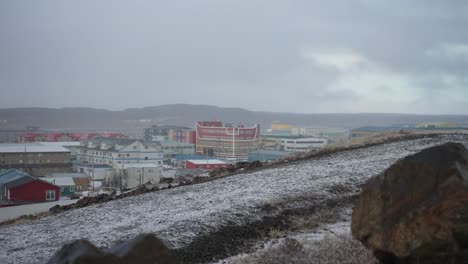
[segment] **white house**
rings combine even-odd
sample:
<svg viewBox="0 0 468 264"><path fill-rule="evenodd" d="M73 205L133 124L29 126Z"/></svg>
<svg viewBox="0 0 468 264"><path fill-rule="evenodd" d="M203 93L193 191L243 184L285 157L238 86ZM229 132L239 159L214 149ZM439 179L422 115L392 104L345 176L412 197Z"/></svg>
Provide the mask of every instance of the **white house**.
<svg viewBox="0 0 468 264"><path fill-rule="evenodd" d="M81 164L86 164L107 165L119 169L126 164L139 164L144 163L162 165L163 161L163 154L156 145L144 143L136 139L120 139L96 138L89 141L81 147L77 155L77 162Z"/></svg>
<svg viewBox="0 0 468 264"><path fill-rule="evenodd" d="M325 147L328 143L328 139L324 138L312 137L308 137L306 138L287 138L281 139L281 146L282 150L286 151L297 152L302 152L321 149L321 148Z"/></svg>
<svg viewBox="0 0 468 264"><path fill-rule="evenodd" d="M149 183L150 184L156 184L160 182L162 171L162 167L156 164L152 164L145 163L141 164L125 164L123 170L118 173L121 173L122 181L122 188L134 188L141 185Z"/></svg>

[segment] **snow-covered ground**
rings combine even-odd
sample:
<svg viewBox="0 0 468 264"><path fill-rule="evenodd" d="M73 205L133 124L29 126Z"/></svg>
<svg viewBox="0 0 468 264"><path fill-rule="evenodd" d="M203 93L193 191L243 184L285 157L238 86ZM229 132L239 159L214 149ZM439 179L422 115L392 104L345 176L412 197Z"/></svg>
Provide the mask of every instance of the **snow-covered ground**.
<svg viewBox="0 0 468 264"><path fill-rule="evenodd" d="M153 232L174 249L188 244L197 236L208 233L226 224L237 223L241 224L258 219L259 213L258 207L270 201L313 192L322 195L333 195L325 190L338 183L361 183L384 170L398 159L430 146L450 141L463 143L468 147L468 136L446 135L438 138L425 139L387 144L363 149L342 152L326 157L308 160L283 166L246 174L237 175L206 183L181 187L118 200L66 212L34 221L12 226L0 227L0 263L43 263L61 246L75 239L85 238L99 246L106 247L144 232Z"/></svg>
<svg viewBox="0 0 468 264"><path fill-rule="evenodd" d="M24 215L36 214L49 211L50 208L56 205L61 205L61 206L75 203L77 200L64 199L54 202L41 203L25 205L0 208L0 222L12 219L17 218Z"/></svg>

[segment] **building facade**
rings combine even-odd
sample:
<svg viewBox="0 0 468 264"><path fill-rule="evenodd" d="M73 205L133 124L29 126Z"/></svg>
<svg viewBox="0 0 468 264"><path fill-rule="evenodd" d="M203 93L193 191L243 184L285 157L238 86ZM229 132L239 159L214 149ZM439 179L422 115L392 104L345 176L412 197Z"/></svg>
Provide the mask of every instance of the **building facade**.
<svg viewBox="0 0 468 264"><path fill-rule="evenodd" d="M122 188L134 188L146 184L151 184L151 185L159 183L162 173L162 168L156 164L126 164L122 172Z"/></svg>
<svg viewBox="0 0 468 264"><path fill-rule="evenodd" d="M34 176L43 176L49 173L58 172L72 172L72 164L70 156L70 150L67 149L61 146L48 146L32 144L0 144L0 168L7 169L19 169L28 173Z"/></svg>
<svg viewBox="0 0 468 264"><path fill-rule="evenodd" d="M163 153L153 144L148 144L136 139L114 139L96 138L89 141L82 145L81 148L77 154L77 167L81 164L88 164L99 165L105 165L113 167L120 168L125 164L140 163L148 163L162 165L163 161Z"/></svg>
<svg viewBox="0 0 468 264"><path fill-rule="evenodd" d="M167 126L169 125L161 126L154 125L151 127L144 129L144 140L147 142L161 142L165 141L172 142L177 142L189 144L195 144L195 130L186 127L174 126Z"/></svg>
<svg viewBox="0 0 468 264"><path fill-rule="evenodd" d="M93 133L64 132L28 132L17 135L16 142L20 143L41 142L55 142L84 141L99 137L104 138L119 139L128 138L128 136L124 134L120 133L113 132Z"/></svg>
<svg viewBox="0 0 468 264"><path fill-rule="evenodd" d="M324 138L314 138L310 137L304 138L291 138L293 137L289 138L281 139L281 148L283 151L296 152L304 152L318 150L324 148L328 143L328 139Z"/></svg>
<svg viewBox="0 0 468 264"><path fill-rule="evenodd" d="M18 205L35 203L56 201L59 200L60 194L60 187L23 172L15 170L10 170L0 174L0 204Z"/></svg>
<svg viewBox="0 0 468 264"><path fill-rule="evenodd" d="M241 125L237 126L233 126L229 124L224 124L220 121L198 121L196 124L196 154L211 156L235 160L247 160L248 153L258 147L260 136L260 125L256 125L251 127L245 127Z"/></svg>
<svg viewBox="0 0 468 264"><path fill-rule="evenodd" d="M158 143L163 154L164 159L169 159L173 158L177 155L194 155L195 153L195 145L186 143L177 142L161 141L163 142L158 142Z"/></svg>

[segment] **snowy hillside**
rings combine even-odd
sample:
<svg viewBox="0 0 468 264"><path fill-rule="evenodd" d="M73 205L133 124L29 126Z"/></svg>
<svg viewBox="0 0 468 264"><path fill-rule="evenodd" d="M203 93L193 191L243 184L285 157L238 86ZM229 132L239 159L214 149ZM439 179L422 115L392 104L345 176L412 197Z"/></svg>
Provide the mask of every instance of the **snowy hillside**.
<svg viewBox="0 0 468 264"><path fill-rule="evenodd" d="M398 159L430 146L450 141L464 143L468 148L468 136L454 135L446 135L431 138L393 143L361 149L341 152L330 156L293 163L252 173L236 175L215 181L156 192L74 210L26 223L12 226L0 227L0 263L42 263L64 244L76 239L85 238L99 246L106 247L144 232L153 232L173 248L179 248L187 245L197 237L214 231L226 225L243 224L256 220L260 217L259 207L273 200L279 200L312 192L324 197L334 195L326 190L337 184L359 184L382 171Z"/></svg>

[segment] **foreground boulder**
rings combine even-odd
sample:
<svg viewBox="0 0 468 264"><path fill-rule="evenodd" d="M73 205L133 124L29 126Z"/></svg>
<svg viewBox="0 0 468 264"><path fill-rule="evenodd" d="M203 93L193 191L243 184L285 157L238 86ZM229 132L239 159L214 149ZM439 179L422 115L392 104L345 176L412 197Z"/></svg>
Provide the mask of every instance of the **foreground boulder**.
<svg viewBox="0 0 468 264"><path fill-rule="evenodd" d="M177 262L174 254L157 238L152 234L142 234L132 239L114 246L110 249L104 250L98 248L86 240L78 240L62 247L48 262L48 264L99 264L103 263L110 264L176 264Z"/></svg>
<svg viewBox="0 0 468 264"><path fill-rule="evenodd" d="M449 143L427 149L407 157L397 162L380 175L369 180L364 186L352 214L352 235L362 242L373 251L376 257L383 263L468 263L468 197L468 151L462 144Z"/></svg>

